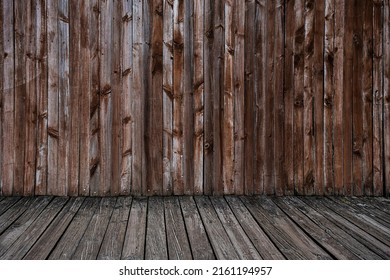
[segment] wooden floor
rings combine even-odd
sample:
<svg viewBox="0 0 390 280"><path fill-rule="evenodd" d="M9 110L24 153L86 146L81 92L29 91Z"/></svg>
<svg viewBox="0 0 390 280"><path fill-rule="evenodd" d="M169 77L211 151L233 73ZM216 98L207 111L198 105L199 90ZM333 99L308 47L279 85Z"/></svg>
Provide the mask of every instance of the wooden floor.
<svg viewBox="0 0 390 280"><path fill-rule="evenodd" d="M143 198L121 197L110 198L24 197L0 197L0 259L217 259L390 259L390 199L380 198L252 197L210 197L204 196L188 197L155 197Z"/></svg>

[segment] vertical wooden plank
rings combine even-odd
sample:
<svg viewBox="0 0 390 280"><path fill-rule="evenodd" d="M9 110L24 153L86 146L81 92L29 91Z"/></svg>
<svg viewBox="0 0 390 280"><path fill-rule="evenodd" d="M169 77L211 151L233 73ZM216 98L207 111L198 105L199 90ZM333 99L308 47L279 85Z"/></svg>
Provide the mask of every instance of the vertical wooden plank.
<svg viewBox="0 0 390 280"><path fill-rule="evenodd" d="M89 42L90 56L89 54L90 76L91 81L90 84L90 101L89 120L90 124L89 133L89 141L90 145L89 152L89 165L88 169L89 173L89 194L92 196L97 196L99 192L101 163L100 160L100 136L99 138L100 122L99 116L100 108L100 70L99 72L100 64L100 53L99 49L100 45L99 41L100 15L100 5L99 0L90 0L89 5L89 16L90 14L89 23L90 34Z"/></svg>
<svg viewBox="0 0 390 280"><path fill-rule="evenodd" d="M26 37L27 33L26 25L27 11L25 3L18 1L14 3L14 30L15 38L14 36L15 43L14 47L15 55L15 70L14 74L15 92L14 107L15 105L14 118L15 121L14 126L14 140L15 146L13 151L15 159L14 172L13 195L23 195L24 181L24 175L25 167L24 163L25 155L25 122L26 114L25 101L27 97L26 71L27 47Z"/></svg>
<svg viewBox="0 0 390 280"><path fill-rule="evenodd" d="M173 159L172 164L173 168L173 193L179 195L184 194L183 161L183 83L184 43L184 0L175 0L173 7L174 11L173 42Z"/></svg>
<svg viewBox="0 0 390 280"><path fill-rule="evenodd" d="M0 55L0 102L0 124L4 123L3 122L3 96L4 88L3 84L4 68L4 53L4 45L3 40L4 42L3 31L4 27L3 26L4 22L3 21L3 1L0 1L0 50L0 54L3 54L3 55ZM2 132L3 128L1 124L0 126L0 196L2 195L3 177L2 178L3 166L3 136Z"/></svg>
<svg viewBox="0 0 390 280"><path fill-rule="evenodd" d="M244 63L245 77L245 97L244 102L245 106L244 119L245 142L244 140L245 160L244 191L246 195L253 195L254 159L253 155L254 151L254 115L253 113L255 109L254 106L254 42L254 36L245 36L245 59ZM254 34L255 18L255 0L250 0L245 2L245 34ZM272 146L268 146L268 150L272 150ZM267 175L267 168L264 173ZM265 179L265 188L267 182ZM272 162L268 163L272 165Z"/></svg>
<svg viewBox="0 0 390 280"><path fill-rule="evenodd" d="M35 63L36 71L37 112L38 116L37 122L37 152L35 182L35 195L44 195L47 193L48 163L48 83L48 72L47 74L48 67L47 60L48 50L47 46L48 40L48 29L47 25L48 21L47 0L36 2L36 46L36 59Z"/></svg>
<svg viewBox="0 0 390 280"><path fill-rule="evenodd" d="M79 133L80 113L79 115L80 107L80 95L84 93L81 92L81 82L80 78L81 72L75 70L81 66L80 61L80 39L81 35L80 28L80 3L76 0L70 0L69 5L69 65L70 69L69 74L69 81L70 85L69 92L70 96L69 111L69 154L65 157L68 161L68 166L69 170L68 174L69 188L67 193L71 196L77 196L79 191L78 189L79 185L79 156L80 152L79 141L80 140Z"/></svg>
<svg viewBox="0 0 390 280"><path fill-rule="evenodd" d="M58 90L59 94L58 103L58 114L59 112L58 120L59 126L58 135L59 139L58 144L58 183L55 195L67 195L69 188L69 165L70 161L68 160L70 140L70 116L71 110L69 107L71 103L70 96L70 91L69 68L70 64L69 57L70 48L69 35L70 30L69 23L69 5L68 0L60 0L58 8L59 44L59 85Z"/></svg>
<svg viewBox="0 0 390 280"><path fill-rule="evenodd" d="M294 171L295 193L301 195L304 193L304 130L303 124L304 110L304 98L303 94L304 90L304 42L305 36L304 7L304 2L301 0L297 0L294 5L295 19L294 42L293 50L294 54L294 132L293 136L294 140L293 146L294 152Z"/></svg>
<svg viewBox="0 0 390 280"><path fill-rule="evenodd" d="M212 193L213 183L213 153L214 145L213 122L213 87L214 75L213 71L214 57L212 52L214 40L214 1L208 0L204 0L204 32L205 36L204 47L204 61L207 61L207 66L204 67L204 86L205 84L204 93L204 194L208 195Z"/></svg>
<svg viewBox="0 0 390 280"><path fill-rule="evenodd" d="M145 171L142 169L144 157L144 145L143 140L144 130L144 126L142 121L144 108L143 99L143 85L142 78L144 74L143 63L143 32L142 28L143 24L143 13L142 15L143 4L143 0L134 0L133 5L133 78L132 88L133 92L132 110L134 117L132 128L132 149L133 153L132 174L132 194L136 195L141 193L142 185Z"/></svg>
<svg viewBox="0 0 390 280"><path fill-rule="evenodd" d="M163 124L163 117L162 110L163 106L162 102L163 68L163 63L162 59L163 53L163 21L162 17L163 9L163 4L162 0L150 1L149 6L150 15L148 24L145 21L144 25L150 25L149 29L151 33L150 36L151 42L149 54L150 55L148 69L149 74L148 81L148 96L146 103L145 113L147 113L145 121L146 121L146 127L145 131L146 135L146 140L145 144L146 148L146 159L148 175L146 179L147 185L147 194L162 195L162 169L163 165L162 158L162 136L163 132L162 128Z"/></svg>
<svg viewBox="0 0 390 280"><path fill-rule="evenodd" d="M235 194L241 195L244 193L245 175L245 154L244 145L245 137L244 122L245 100L244 102L245 94L245 72L244 68L245 58L245 1L235 0L234 21L235 28L234 39L235 44L233 68L234 90L234 150L234 190ZM205 80L207 79L206 72L206 67L205 70ZM205 108L207 107L206 98L205 100Z"/></svg>
<svg viewBox="0 0 390 280"><path fill-rule="evenodd" d="M295 156L293 145L295 141L294 138L294 71L294 34L295 30L294 1L287 1L285 5L285 55L284 84L285 114L284 131L285 135L284 142L284 149L285 153L284 158L284 166L286 174L286 184L284 192L286 195L290 195L294 194L294 154Z"/></svg>
<svg viewBox="0 0 390 280"><path fill-rule="evenodd" d="M343 101L344 91L343 93L344 81L343 75L344 69L344 46L343 42L344 34L344 1L339 0L335 0L335 30L334 47L335 51L334 58L334 89L333 124L333 131L334 137L333 141L334 149L334 194L338 195L343 194L344 175L343 162L343 150L344 144L343 133L344 129L343 124Z"/></svg>
<svg viewBox="0 0 390 280"><path fill-rule="evenodd" d="M314 103L313 100L313 69L314 63L313 59L314 49L314 22L315 4L313 0L305 0L304 7L305 24L304 28L305 32L304 43L304 66L303 79L304 97L303 122L304 136L303 140L304 162L304 195L310 195L314 194L314 143L314 124L313 115L314 117L313 108Z"/></svg>
<svg viewBox="0 0 390 280"><path fill-rule="evenodd" d="M203 54L204 34L204 0L195 0L193 3L193 12L194 16L193 21L193 72L194 104L194 194L198 195L203 193L204 155L203 141L204 141L204 97L204 73L203 69L204 65L204 52ZM164 72L167 71L164 66Z"/></svg>
<svg viewBox="0 0 390 280"><path fill-rule="evenodd" d="M80 66L79 87L79 114L80 112L79 121L79 185L78 195L86 196L90 195L90 156L91 148L90 150L91 124L90 120L91 90L92 90L91 83L91 60L90 37L91 39L90 26L91 18L93 15L93 11L90 7L90 1L82 1L80 4L80 27L86 30L80 33L80 39L79 62Z"/></svg>
<svg viewBox="0 0 390 280"><path fill-rule="evenodd" d="M323 195L324 191L324 176L325 164L324 159L325 143L324 138L325 130L331 131L332 124L330 122L326 128L324 125L325 104L324 81L324 49L325 33L324 29L325 21L324 14L325 16L325 5L324 1L314 1L315 8L314 13L314 42L312 79L313 85L314 120L314 150L313 150L315 159L314 162L314 194L319 195ZM332 167L330 164L330 175L332 171Z"/></svg>
<svg viewBox="0 0 390 280"><path fill-rule="evenodd" d="M36 16L35 11L36 7L36 3L30 2L26 2L24 9L26 9L26 32L25 36L26 58L26 63L25 67L26 73L26 97L24 101L25 110L24 129L25 139L22 140L25 142L24 175L24 186L23 195L33 195L35 186L36 155L37 148L36 129L37 131L36 120L37 98L36 85L37 75L35 70L36 52Z"/></svg>
<svg viewBox="0 0 390 280"><path fill-rule="evenodd" d="M343 95L343 119L342 121L344 126L343 135L343 142L344 146L343 151L343 159L344 173L343 175L344 195L351 195L353 191L353 148L352 144L353 140L352 136L353 122L353 118L351 118L353 106L352 107L353 97L353 47L353 34L354 18L353 1L345 1L345 10L344 45L344 59L343 78L344 80L342 93Z"/></svg>
<svg viewBox="0 0 390 280"><path fill-rule="evenodd" d="M173 136L173 110L172 112L173 104L173 31L173 1L169 0L164 0L163 7L163 195L171 195L173 190L172 170L173 170L172 162L173 158L172 148Z"/></svg>
<svg viewBox="0 0 390 280"><path fill-rule="evenodd" d="M122 1L115 1L113 4L112 22L111 29L111 40L112 44L111 48L112 54L111 59L111 72L112 102L112 120L108 125L112 126L111 138L112 148L111 146L112 167L110 181L111 185L110 194L116 196L120 194L121 163L122 158L121 154L122 126L121 97L122 93L122 65L121 61L122 57L122 47L121 43L122 27Z"/></svg>
<svg viewBox="0 0 390 280"><path fill-rule="evenodd" d="M374 1L373 10L373 195L379 196L383 194L383 188L384 184L383 179L383 129L382 125L383 117L383 43L383 5L381 0Z"/></svg>
<svg viewBox="0 0 390 280"><path fill-rule="evenodd" d="M59 133L59 45L58 10L59 0L47 1L47 31L48 35L47 46L47 62L49 67L47 72L48 86L48 125L47 129L48 137L48 158L47 181L47 190L46 194L51 195L57 193L58 181L58 167Z"/></svg>
<svg viewBox="0 0 390 280"><path fill-rule="evenodd" d="M359 196L363 194L362 185L363 178L362 175L362 163L363 152L362 148L363 144L363 110L362 87L361 81L363 77L362 74L363 68L362 70L363 44L362 37L363 15L364 3L358 0L354 0L353 5L354 16L353 19L353 35L352 39L353 41L353 56L352 77L352 107L353 121L352 127L353 171L353 180L352 193Z"/></svg>
<svg viewBox="0 0 390 280"><path fill-rule="evenodd" d="M363 187L362 194L367 195L372 195L373 185L373 109L373 17L373 1L365 1L364 3L362 20L363 18L362 42L363 46L362 55L362 74L361 83L363 110L363 121L362 144L363 183L362 186Z"/></svg>
<svg viewBox="0 0 390 280"><path fill-rule="evenodd" d="M234 132L233 128L234 122L234 102L233 96L234 84L233 75L234 63L233 65L234 57L234 21L233 23L234 17L235 3L233 0L225 1L224 8L225 15L224 24L225 27L224 32L225 41L224 48L224 74L223 109L223 125L222 134L223 132L222 143L223 146L222 151L223 164L222 168L223 176L222 180L223 184L223 194L230 194L234 193Z"/></svg>
<svg viewBox="0 0 390 280"><path fill-rule="evenodd" d="M132 77L133 67L132 63L133 61L132 56L133 34L132 30L133 28L133 10L132 8L133 0L122 0L122 34L121 41L122 43L121 48L122 56L121 60L122 66L122 86L121 101L122 123L121 170L120 193L127 196L130 192L132 173L131 174L132 168L131 169L132 162L132 128L131 126L133 119L131 108L132 98Z"/></svg>
<svg viewBox="0 0 390 280"><path fill-rule="evenodd" d="M112 151L113 145L112 141L113 106L112 79L111 81L113 50L112 34L113 22L113 5L112 1L107 1L101 0L100 5L100 31L99 35L100 53L100 110L99 114L100 122L100 126L99 130L100 136L100 164L101 168L100 173L100 178L99 195L103 196L109 194L111 185L113 162Z"/></svg>
<svg viewBox="0 0 390 280"><path fill-rule="evenodd" d="M275 2L275 28L274 35L275 39L274 52L274 67L275 71L274 84L274 156L275 175L274 188L271 192L277 195L283 195L283 191L286 181L284 166L284 123L284 92L283 88L284 80L284 68L284 33L285 31L283 23L285 14L284 11L284 2L281 0Z"/></svg>
<svg viewBox="0 0 390 280"><path fill-rule="evenodd" d="M334 84L334 76L337 65L334 64L335 58L335 51L334 42L335 28L334 24L335 16L335 0L325 0L325 11L324 18L325 16L324 53L324 99L323 103L324 109L324 153L324 182L323 189L325 194L330 195L334 193L333 169L334 171L333 162L333 112L335 107L334 96L335 85ZM317 157L316 164L319 162Z"/></svg>
<svg viewBox="0 0 390 280"><path fill-rule="evenodd" d="M383 111L384 121L383 119L384 127L384 137L383 135L384 143L384 194L389 197L390 191L390 71L389 67L390 63L390 4L389 0L384 0L384 4L383 41L383 54L384 58L383 62L384 68L383 79L384 93L384 102Z"/></svg>

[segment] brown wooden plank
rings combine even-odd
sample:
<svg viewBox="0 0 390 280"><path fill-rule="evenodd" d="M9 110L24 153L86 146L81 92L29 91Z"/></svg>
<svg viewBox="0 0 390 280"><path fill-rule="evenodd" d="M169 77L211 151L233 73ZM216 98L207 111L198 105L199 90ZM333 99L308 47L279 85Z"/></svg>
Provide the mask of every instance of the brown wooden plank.
<svg viewBox="0 0 390 280"><path fill-rule="evenodd" d="M384 194L388 197L390 194L390 116L390 71L388 65L390 65L390 8L390 4L389 0L385 0L384 4L383 31L383 63L384 67L383 76L383 91L384 97L383 112L384 120L383 118L384 129L383 133L384 149Z"/></svg>
<svg viewBox="0 0 390 280"><path fill-rule="evenodd" d="M164 260L168 259L167 238L166 234L167 234L164 221L164 205L162 197L150 197L148 202L147 227L146 233L145 256L145 260Z"/></svg>
<svg viewBox="0 0 390 280"><path fill-rule="evenodd" d="M382 34L384 25L383 24L383 14L382 1L374 1L373 10L373 71L372 75L373 83L373 157L373 194L378 196L383 194L383 163L382 165L383 157L383 128L382 124L383 118L383 38Z"/></svg>
<svg viewBox="0 0 390 280"><path fill-rule="evenodd" d="M126 195L130 194L132 174L132 128L133 117L131 108L132 96L132 83L133 61L132 56L133 34L133 11L132 7L133 1L123 0L122 3L122 21L121 48L122 55L121 59L122 67L122 83L121 92L122 132L121 155L121 168L120 191L121 195Z"/></svg>
<svg viewBox="0 0 390 280"><path fill-rule="evenodd" d="M78 243L77 247L71 257L71 259L82 260L92 260L97 259L97 257L107 230L108 226L114 207L116 203L117 199L116 197L103 197L100 202L99 207L95 212L92 217L82 237Z"/></svg>
<svg viewBox="0 0 390 280"><path fill-rule="evenodd" d="M224 49L224 68L223 72L224 84L224 88L222 100L223 107L222 146L222 159L223 163L222 170L223 194L230 194L234 193L234 131L233 127L234 125L234 100L233 93L234 87L233 70L235 42L234 41L234 19L235 1L225 1L224 8L225 12L224 25L225 26L224 31L225 44Z"/></svg>
<svg viewBox="0 0 390 280"><path fill-rule="evenodd" d="M204 196L198 196L194 197L205 228L209 238L212 247L214 252L217 259L238 259L240 258L226 232L213 207L211 202L209 198Z"/></svg>
<svg viewBox="0 0 390 280"><path fill-rule="evenodd" d="M7 210L21 199L20 197L2 197L2 199L0 201L0 216L7 211Z"/></svg>
<svg viewBox="0 0 390 280"><path fill-rule="evenodd" d="M132 202L132 197L118 197L118 198L114 207L111 218L108 225L106 233L104 235L104 239L102 240L97 259L106 260L120 260L121 258L122 252L128 220L131 206Z"/></svg>
<svg viewBox="0 0 390 280"><path fill-rule="evenodd" d="M283 255L272 242L266 234L262 229L256 222L256 221L239 198L231 196L227 196L226 199L232 211L243 229L245 233L250 239L257 250L263 259L286 259Z"/></svg>
<svg viewBox="0 0 390 280"><path fill-rule="evenodd" d="M48 164L48 70L48 34L47 30L48 16L48 5L47 1L40 1L35 3L36 7L36 43L36 57L35 61L36 81L37 103L37 154L35 176L35 195L45 195L47 192Z"/></svg>
<svg viewBox="0 0 390 280"><path fill-rule="evenodd" d="M335 3L335 33L334 46L335 50L334 59L334 65L337 65L337 71L335 68L334 81L334 119L333 123L334 139L333 143L334 147L334 194L343 194L344 178L343 154L344 140L343 136L344 130L343 122L344 114L343 100L344 92L343 90L344 86L344 46L343 41L345 29L344 28L344 1L336 0Z"/></svg>
<svg viewBox="0 0 390 280"><path fill-rule="evenodd" d="M361 243L350 234L341 229L330 220L320 211L315 210L303 202L304 199L300 199L296 197L282 199L287 201L293 205L295 209L299 210L312 220L318 226L337 240L344 245L345 249L348 250L360 259L380 259L380 257L363 244Z"/></svg>
<svg viewBox="0 0 390 280"><path fill-rule="evenodd" d="M200 215L197 208L193 197L187 196L181 196L179 198L184 220L189 241L191 248L192 256L194 260L202 260L215 259L215 257L211 246Z"/></svg>
<svg viewBox="0 0 390 280"><path fill-rule="evenodd" d="M286 258L291 259L331 259L331 256L320 247L301 229L280 210L269 198L263 197L259 197L253 198L243 197L242 200L256 220L264 229L269 236Z"/></svg>
<svg viewBox="0 0 390 280"><path fill-rule="evenodd" d="M314 118L314 164L314 193L321 196L324 192L324 173L329 167L332 172L333 168L332 165L331 150L332 146L330 144L328 154L329 158L327 163L324 163L325 143L325 136L324 131L327 129L330 136L332 127L330 122L326 127L324 122L325 118L325 110L324 75L324 43L325 33L324 28L325 22L325 5L324 1L314 1L313 4L315 5L314 12L314 24L313 28L314 36L313 64L312 79L313 87L312 94L313 92ZM328 115L332 115L330 111ZM331 135L329 139L331 142Z"/></svg>
<svg viewBox="0 0 390 280"><path fill-rule="evenodd" d="M51 197L38 197L40 198L35 198L32 202L28 204L28 211L26 211L16 220L1 234L0 239L0 259L5 254L8 249L12 247L13 244L17 241L19 237L23 235L30 225L34 223L34 222L43 210L45 209L52 199Z"/></svg>
<svg viewBox="0 0 390 280"><path fill-rule="evenodd" d="M22 215L33 201L37 200L37 198L34 198L24 197L21 199L4 213L0 216L0 234L1 234L17 219Z"/></svg>
<svg viewBox="0 0 390 280"><path fill-rule="evenodd" d="M39 260L46 259L57 243L65 231L82 204L84 200L81 196L76 198L70 198L67 203L53 220L50 224L40 236L37 236L37 241L23 258L29 260Z"/></svg>
<svg viewBox="0 0 390 280"><path fill-rule="evenodd" d="M338 68L336 68L335 61L336 50L335 49L335 0L326 0L325 5L324 24L325 28L324 33L324 100L323 104L324 112L324 118L323 122L324 132L324 164L323 169L324 173L323 190L325 194L330 195L334 193L334 179L333 172L334 168L333 147L333 125L334 127L333 113L335 109L335 96L334 89L335 91L334 76ZM317 161L317 170L318 168L318 164L320 157Z"/></svg>
<svg viewBox="0 0 390 280"><path fill-rule="evenodd" d="M259 253L247 235L234 215L232 211L226 201L223 197L209 197L219 218L237 253L240 259L262 259Z"/></svg>
<svg viewBox="0 0 390 280"><path fill-rule="evenodd" d="M185 226L180 206L178 197L174 197L164 197L164 211L165 217L166 235L168 251L168 255L170 260L188 260L193 259Z"/></svg>
<svg viewBox="0 0 390 280"><path fill-rule="evenodd" d="M204 0L195 0L193 3L193 41L192 45L193 51L193 68L194 112L194 180L194 194L198 195L203 193L204 155L204 149L203 145L204 137L204 72L203 68L204 66L204 54L203 50L204 40ZM165 66L163 71L166 71Z"/></svg>
<svg viewBox="0 0 390 280"><path fill-rule="evenodd" d="M347 233L352 236L362 244L368 248L372 251L377 255L383 258L387 259L389 255L389 247L372 236L364 230L361 229L342 216L343 214L336 213L327 207L327 206L321 199L315 198L310 198L301 199L308 205L314 209Z"/></svg>
<svg viewBox="0 0 390 280"><path fill-rule="evenodd" d="M145 242L146 230L147 208L147 199L144 197L138 197L133 199L130 212L123 248L121 258L126 260L133 259L137 260L144 259Z"/></svg>
<svg viewBox="0 0 390 280"><path fill-rule="evenodd" d="M101 199L99 198L91 198L86 198L75 216L59 240L55 247L50 253L47 259L56 260L63 259L68 260L72 257L91 220L94 214L98 210Z"/></svg>
<svg viewBox="0 0 390 280"><path fill-rule="evenodd" d="M61 210L66 203L69 198L63 197L55 197L51 202L39 215L35 220L29 227L25 229L23 233L1 257L1 258L9 260L21 260L38 239L41 234L45 231L47 227Z"/></svg>
<svg viewBox="0 0 390 280"><path fill-rule="evenodd" d="M254 46L255 48L254 40L254 36L245 36L244 53L244 70L245 76L244 85L245 89L244 106L244 133L245 137L244 144L244 155L245 159L244 166L244 193L247 195L252 195L253 193L254 163L254 130L255 122L253 114L254 109L254 98L255 94L254 87ZM256 9L254 0L245 1L245 28L244 30L245 34L254 34L255 30L255 13ZM269 145L267 151L272 151L273 146ZM266 188L269 181L265 180L264 185ZM269 175L266 168L265 171L265 175ZM269 109L269 104L266 104L266 109ZM272 165L272 161L267 163ZM273 96L271 94L266 96ZM265 145L271 144L269 142Z"/></svg>

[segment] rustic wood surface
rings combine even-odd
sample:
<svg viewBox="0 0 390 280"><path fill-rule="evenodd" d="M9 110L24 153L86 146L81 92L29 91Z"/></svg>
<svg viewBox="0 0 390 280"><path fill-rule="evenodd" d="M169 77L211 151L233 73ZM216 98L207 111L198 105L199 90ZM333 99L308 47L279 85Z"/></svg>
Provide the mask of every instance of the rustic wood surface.
<svg viewBox="0 0 390 280"><path fill-rule="evenodd" d="M40 196L35 198L20 198L6 197L0 201L0 259L103 259L108 260L131 259L238 259L381 259L390 259L390 200L382 198L342 198L326 197L230 196L130 197L119 197L105 198L93 197L85 198Z"/></svg>

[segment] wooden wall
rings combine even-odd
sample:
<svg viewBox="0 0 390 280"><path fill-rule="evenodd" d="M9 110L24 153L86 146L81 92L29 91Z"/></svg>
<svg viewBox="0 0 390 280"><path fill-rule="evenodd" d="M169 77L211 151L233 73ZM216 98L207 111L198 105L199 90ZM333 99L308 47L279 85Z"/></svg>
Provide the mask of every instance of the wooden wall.
<svg viewBox="0 0 390 280"><path fill-rule="evenodd" d="M23 1L0 0L0 187L2 195L172 195L194 194L361 195L389 195L390 186L390 0L326 0L322 1L306 0L121 0L45 0Z"/></svg>

